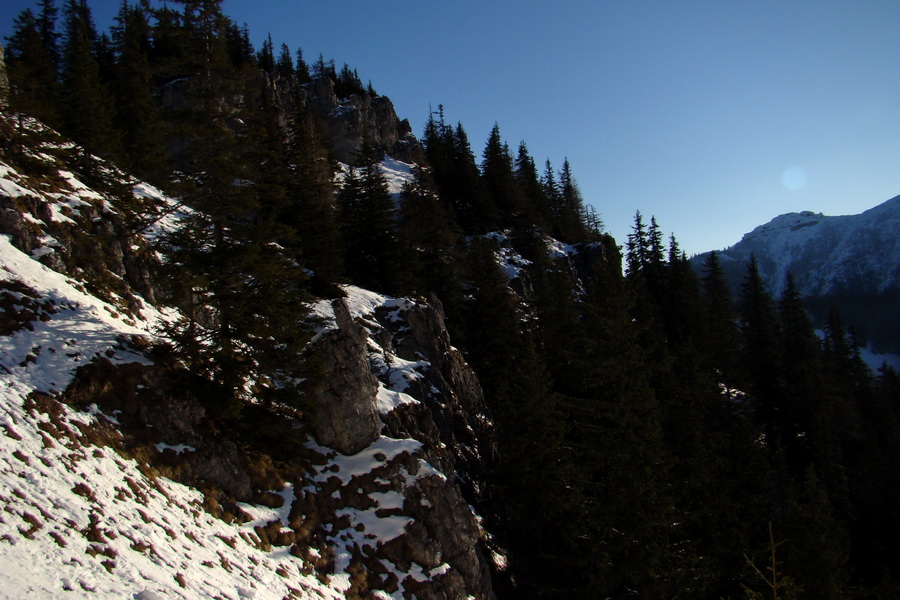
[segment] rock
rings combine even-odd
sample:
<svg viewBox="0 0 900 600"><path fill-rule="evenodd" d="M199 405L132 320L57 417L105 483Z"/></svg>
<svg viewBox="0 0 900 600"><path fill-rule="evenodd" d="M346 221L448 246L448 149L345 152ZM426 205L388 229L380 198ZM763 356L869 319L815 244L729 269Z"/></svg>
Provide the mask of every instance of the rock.
<svg viewBox="0 0 900 600"><path fill-rule="evenodd" d="M0 109L4 109L8 107L10 92L10 88L5 60L4 50L1 44L0 47Z"/></svg>
<svg viewBox="0 0 900 600"><path fill-rule="evenodd" d="M399 120L391 100L384 96L371 97L366 91L346 98L338 98L334 92L334 82L328 77L316 80L307 87L307 101L314 114L320 118L324 140L338 160L352 165L357 159L357 152L364 138L368 140L378 152L405 162L424 162L424 152L413 134L408 120Z"/></svg>
<svg viewBox="0 0 900 600"><path fill-rule="evenodd" d="M376 410L375 400L378 384L377 380L370 370L366 355L366 337L364 329L352 320L345 299L337 299L332 302L338 328L325 333L317 343L314 351L323 368L323 383L318 394L313 426L316 437L320 444L333 448L344 454L355 454L372 443L380 434L381 425Z"/></svg>

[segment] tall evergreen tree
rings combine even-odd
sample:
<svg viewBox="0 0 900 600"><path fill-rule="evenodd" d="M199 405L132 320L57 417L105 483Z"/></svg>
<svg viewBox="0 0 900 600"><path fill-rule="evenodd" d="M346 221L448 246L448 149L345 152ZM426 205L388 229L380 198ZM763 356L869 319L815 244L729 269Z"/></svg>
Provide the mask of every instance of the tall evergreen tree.
<svg viewBox="0 0 900 600"><path fill-rule="evenodd" d="M240 135L229 123L219 101L224 89L209 81L195 109L191 169L181 195L193 210L184 216L179 227L170 237L167 247L171 298L185 316L168 330L178 355L191 370L210 379L222 389L226 413L238 414L242 400L253 387L257 397L287 396L288 401L296 396L293 384L302 349L309 336L303 320L308 311L302 290L305 276L300 265L283 251L280 243L286 236L263 168L267 162L264 138Z"/></svg>
<svg viewBox="0 0 900 600"><path fill-rule="evenodd" d="M483 152L483 160L481 166L481 170L485 186L493 204L508 222L511 215L518 210L512 159L507 146L501 139L499 127L495 122Z"/></svg>
<svg viewBox="0 0 900 600"><path fill-rule="evenodd" d="M282 43L280 52L276 66L276 70L279 75L283 77L288 77L294 75L295 73L292 56L288 44Z"/></svg>
<svg viewBox="0 0 900 600"><path fill-rule="evenodd" d="M86 0L67 0L64 12L64 46L62 76L62 122L66 133L92 152L108 155L117 155L120 149L117 130L113 126L113 104L111 96L101 79L100 66L94 56L93 48L98 37Z"/></svg>
<svg viewBox="0 0 900 600"><path fill-rule="evenodd" d="M367 288L390 293L402 293L404 288L401 247L398 234L396 209L374 149L366 139L358 155L362 165L358 172L352 168L346 176L338 196L344 240L346 272L353 282Z"/></svg>
<svg viewBox="0 0 900 600"><path fill-rule="evenodd" d="M722 383L735 385L739 361L738 354L739 342L732 293L716 252L711 252L704 262L701 282L703 295L705 319L702 324L702 332L705 337L705 346L708 350L708 358L711 364L718 372Z"/></svg>
<svg viewBox="0 0 900 600"><path fill-rule="evenodd" d="M755 257L751 257L740 291L739 300L742 359L746 369L748 386L755 400L757 417L763 428L766 440L770 444L778 443L776 432L780 426L780 420L783 416L781 360L777 315L773 301L766 288L758 269Z"/></svg>
<svg viewBox="0 0 900 600"><path fill-rule="evenodd" d="M113 39L117 56L115 68L116 125L122 133L123 158L126 166L137 175L154 182L164 181L168 174L168 168L164 137L163 122L159 115L154 97L153 75L150 62L151 42L151 27L146 9L140 5L132 7L123 1L116 19L116 26L113 31Z"/></svg>
<svg viewBox="0 0 900 600"><path fill-rule="evenodd" d="M10 104L12 108L40 119L52 126L60 126L60 113L57 74L57 63L52 51L46 46L41 29L43 24L37 19L31 9L26 9L18 15L13 24L13 34L8 39L8 44L5 49L5 58L8 68L7 72L11 87Z"/></svg>
<svg viewBox="0 0 900 600"><path fill-rule="evenodd" d="M293 250L304 264L315 273L326 280L334 281L343 274L343 250L341 246L340 229L334 197L334 169L328 157L317 126L302 95L296 94L294 100L294 109L288 121L288 139L285 151L285 157L290 173L288 189L288 207L280 218L298 234Z"/></svg>

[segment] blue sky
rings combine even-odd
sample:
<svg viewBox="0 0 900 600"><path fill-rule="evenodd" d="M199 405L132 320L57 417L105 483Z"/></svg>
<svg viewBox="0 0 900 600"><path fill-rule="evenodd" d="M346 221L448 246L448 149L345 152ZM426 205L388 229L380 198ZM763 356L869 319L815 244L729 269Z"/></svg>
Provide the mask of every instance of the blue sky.
<svg viewBox="0 0 900 600"><path fill-rule="evenodd" d="M557 168L567 156L586 200L594 205L619 243L624 243L636 210L656 217L664 232L674 232L684 250L693 253L735 244L744 233L784 212L810 210L834 215L859 213L900 193L900 34L900 1L835 1L640 1L504 0L439 2L400 0L326 2L259 0L224 0L223 11L240 24L247 23L257 48L269 32L276 44L302 48L309 63L321 54L357 69L361 78L392 99L400 117L409 119L417 135L421 134L430 106L444 105L449 122L462 122L479 157L494 121L513 149L523 139L540 165L548 157ZM0 11L1 34L8 35L15 14L32 3L7 0ZM119 1L92 0L97 24L105 28Z"/></svg>

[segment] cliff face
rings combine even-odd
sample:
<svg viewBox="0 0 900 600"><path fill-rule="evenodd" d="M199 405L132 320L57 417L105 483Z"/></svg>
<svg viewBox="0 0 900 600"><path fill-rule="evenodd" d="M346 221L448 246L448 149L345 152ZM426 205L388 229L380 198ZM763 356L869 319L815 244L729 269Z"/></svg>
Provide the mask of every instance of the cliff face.
<svg viewBox="0 0 900 600"><path fill-rule="evenodd" d="M304 87L307 101L314 114L319 117L326 143L339 161L349 164L356 163L356 153L363 139L368 139L378 151L404 162L421 164L424 159L423 151L412 131L408 119L399 120L391 100L384 96L371 97L366 91L344 98L338 98L334 92L334 83L328 78L320 78Z"/></svg>
<svg viewBox="0 0 900 600"><path fill-rule="evenodd" d="M492 460L491 432L478 379L451 343L439 303L385 297L353 287L343 287L344 297L322 300L314 308L319 330L307 351L322 368L307 411L248 400L238 421L223 414L216 390L154 347L159 324L178 316L157 306L152 274L154 237L178 214L175 202L56 137L33 121L24 122L32 134L5 140L0 165L0 302L4 311L0 326L0 475L3 479L0 563L17 570L15 579L1 568L0 597L55 596L68 589L110 598L420 598L424 599L493 598L484 547L487 537L473 512L478 479ZM134 221L139 212L157 215L155 223Z"/></svg>
<svg viewBox="0 0 900 600"><path fill-rule="evenodd" d="M424 160L424 152L412 131L408 120L399 118L390 99L385 96L372 96L366 91L340 98L336 95L334 82L328 77L319 78L309 83L300 84L296 77L268 76L260 71L252 76L253 84L249 87L271 93L275 100L280 120L284 123L298 101L304 102L317 121L325 145L336 159L346 164L356 164L358 150L365 138L381 154L404 162L421 164ZM189 107L195 92L196 81L189 78L181 78L168 83L160 89L161 106L166 110L180 111ZM240 106L245 100L241 95L232 95L225 100L233 106ZM181 144L176 140L169 149L177 153Z"/></svg>

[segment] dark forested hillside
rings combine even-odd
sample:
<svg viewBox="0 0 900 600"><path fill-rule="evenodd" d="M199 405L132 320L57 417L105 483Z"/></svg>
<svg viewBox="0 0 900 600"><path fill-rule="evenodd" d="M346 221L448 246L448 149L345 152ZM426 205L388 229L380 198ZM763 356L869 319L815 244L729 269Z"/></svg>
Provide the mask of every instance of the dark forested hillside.
<svg viewBox="0 0 900 600"><path fill-rule="evenodd" d="M614 240L582 196L570 164L538 166L524 141L513 152L497 124L482 145L471 141L462 123L451 124L442 106L431 114L419 142L371 85L363 86L356 69L320 58L309 66L302 52L270 39L258 50L215 0L123 4L111 31L96 31L86 0L45 1L22 12L6 45L9 96L2 120L0 160L23 172L41 170L32 150L42 142L22 123L32 115L104 160L158 186L177 200L178 219L141 259L150 284L143 297L178 314L157 332L152 351L159 362L189 374L193 392L216 404L214 425L261 446L281 443L256 429L265 410L288 406L304 428L325 417L315 411L351 367L306 349L323 335L316 302L336 300L329 318L343 323L340 341L375 365L372 347L411 344L406 361L443 358L446 369L426 384L447 398L426 426L459 442L441 448L440 460L460 465L453 482L478 514L491 559L493 592L477 591L485 598L894 598L900 591L900 378L889 367L873 373L861 361L855 338L834 310L821 341L791 280L777 299L768 295L756 261L747 262L739 287L733 291L715 253L695 273L674 236L666 240L656 219L637 214L628 240ZM407 300L405 307L441 338L408 342L402 327L390 332L392 299L353 321L338 308L349 284ZM478 431L447 407L465 402L443 388L464 379L457 351L474 370L485 413ZM158 206L124 201L118 236L134 235L163 217ZM373 598L380 572L363 559L352 564L354 598ZM81 179L116 187L100 162L75 153ZM391 157L409 165L402 188L389 181L383 165ZM389 429L416 430L416 423L385 420ZM25 210L4 191L4 211ZM306 452L285 433L284 451ZM375 314L384 328L366 339ZM389 379L392 366L384 358L382 376Z"/></svg>

